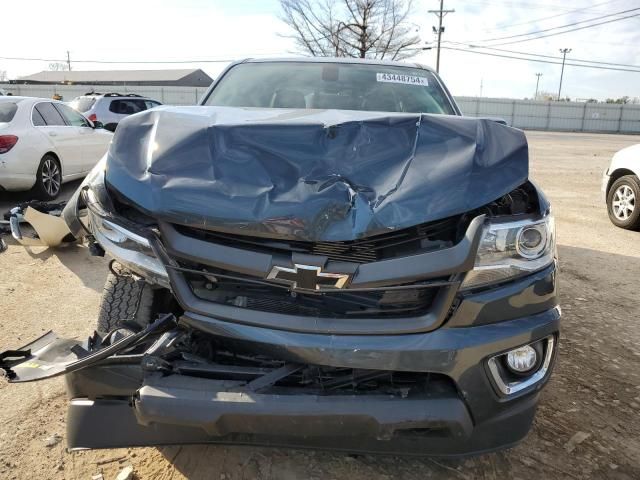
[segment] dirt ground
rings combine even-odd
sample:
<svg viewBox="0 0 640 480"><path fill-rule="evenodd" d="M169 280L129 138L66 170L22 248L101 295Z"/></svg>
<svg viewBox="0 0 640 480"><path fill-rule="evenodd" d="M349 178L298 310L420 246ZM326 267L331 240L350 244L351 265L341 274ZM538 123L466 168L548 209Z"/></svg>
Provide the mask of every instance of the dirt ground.
<svg viewBox="0 0 640 480"><path fill-rule="evenodd" d="M126 465L133 465L138 479L214 478L224 480L247 479L388 479L392 478L467 479L640 479L640 304L636 289L640 276L640 233L626 232L610 224L600 197L600 177L614 151L640 141L640 137L609 135L528 132L532 161L532 178L540 184L552 201L557 223L561 268L560 285L564 318L558 365L550 383L543 393L534 428L522 445L508 451L461 460L360 456L321 452L243 447L203 446L111 450L68 453L65 449L65 397L62 379L13 386L0 379L0 479L89 479L100 471L110 480ZM107 271L106 261L90 256L86 248L76 247L59 250L26 250L10 242L9 250L0 256L0 350L20 346L52 328L64 336L87 336L94 326L99 297ZM0 196L0 212L21 198L16 195ZM64 190L68 196L78 184L71 184Z"/></svg>

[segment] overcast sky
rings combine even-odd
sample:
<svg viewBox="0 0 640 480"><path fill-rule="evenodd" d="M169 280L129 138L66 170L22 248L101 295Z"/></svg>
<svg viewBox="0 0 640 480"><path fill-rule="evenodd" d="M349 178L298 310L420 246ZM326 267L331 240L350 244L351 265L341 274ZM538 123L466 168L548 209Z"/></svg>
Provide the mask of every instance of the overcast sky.
<svg viewBox="0 0 640 480"><path fill-rule="evenodd" d="M72 68L76 70L180 68L199 67L214 77L224 68L225 63L194 63L186 65L152 64L121 64L105 65L73 62L79 60L126 61L157 60L236 59L251 56L289 56L294 52L291 40L280 36L289 32L287 26L278 20L278 0L111 0L106 4L75 0L22 0L11 4L10 16L3 19L0 35L0 56L51 59L65 59L67 49L71 52ZM573 48L568 58L640 65L640 16L600 26L537 40L499 46L498 44L523 39L528 37L486 41L546 29L640 7L640 0L567 0L554 3L550 0L445 0L445 7L457 10L445 18L445 42L492 45L496 48L559 57L559 48ZM557 93L561 65L528 62L443 49L441 63L441 74L455 95L479 95L482 81L482 96L523 98L533 96L537 72L542 73L540 89ZM562 93L574 98L640 97L640 73L599 70L567 66ZM439 0L415 0L415 21L425 42L435 41L431 29L437 18L427 10L438 8ZM47 69L49 61L21 61L0 59L0 68L13 78ZM416 61L435 66L435 51L425 51L414 57ZM460 44L446 43L452 48ZM512 55L494 50L496 54ZM619 15L633 15L639 11Z"/></svg>

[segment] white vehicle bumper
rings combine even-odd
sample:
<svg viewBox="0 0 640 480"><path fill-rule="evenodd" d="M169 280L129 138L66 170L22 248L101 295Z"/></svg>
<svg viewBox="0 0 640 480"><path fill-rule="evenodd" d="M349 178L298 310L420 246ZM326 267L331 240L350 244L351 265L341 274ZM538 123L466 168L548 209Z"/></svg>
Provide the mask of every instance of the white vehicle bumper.
<svg viewBox="0 0 640 480"><path fill-rule="evenodd" d="M13 191L21 191L30 190L34 185L37 177L33 174L27 174L11 173L7 171L0 166L0 190Z"/></svg>
<svg viewBox="0 0 640 480"><path fill-rule="evenodd" d="M0 154L0 190L15 191L23 191L31 189L35 185L39 159L29 144L25 145L21 138L19 142L8 152Z"/></svg>
<svg viewBox="0 0 640 480"><path fill-rule="evenodd" d="M607 168L603 173L602 177L601 186L601 197L602 201L606 204L607 200L607 188L609 184L610 175L609 172L609 168Z"/></svg>

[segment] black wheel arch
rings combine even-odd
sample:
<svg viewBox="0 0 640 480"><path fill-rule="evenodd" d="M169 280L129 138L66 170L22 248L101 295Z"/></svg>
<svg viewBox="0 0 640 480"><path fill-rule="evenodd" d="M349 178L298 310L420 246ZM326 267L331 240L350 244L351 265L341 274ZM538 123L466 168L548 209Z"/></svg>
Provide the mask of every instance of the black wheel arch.
<svg viewBox="0 0 640 480"><path fill-rule="evenodd" d="M638 176L636 173L631 170L624 168L619 168L610 173L610 174L605 194L607 198L611 187L619 178L629 175Z"/></svg>
<svg viewBox="0 0 640 480"><path fill-rule="evenodd" d="M41 158L41 162L46 156L50 156L54 157L57 162L60 169L61 175L61 182L64 178L64 168L61 160L59 156L56 152L52 151L47 151Z"/></svg>

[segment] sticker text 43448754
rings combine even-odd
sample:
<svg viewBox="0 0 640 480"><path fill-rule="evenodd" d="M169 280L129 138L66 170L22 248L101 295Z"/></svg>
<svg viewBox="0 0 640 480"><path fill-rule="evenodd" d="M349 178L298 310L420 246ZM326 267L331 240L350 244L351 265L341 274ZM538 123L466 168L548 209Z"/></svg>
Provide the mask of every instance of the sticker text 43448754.
<svg viewBox="0 0 640 480"><path fill-rule="evenodd" d="M423 86L428 86L428 79L425 77L416 76L399 74L383 73L377 73L376 78L377 82L396 83L412 85Z"/></svg>

